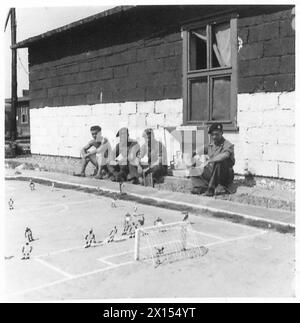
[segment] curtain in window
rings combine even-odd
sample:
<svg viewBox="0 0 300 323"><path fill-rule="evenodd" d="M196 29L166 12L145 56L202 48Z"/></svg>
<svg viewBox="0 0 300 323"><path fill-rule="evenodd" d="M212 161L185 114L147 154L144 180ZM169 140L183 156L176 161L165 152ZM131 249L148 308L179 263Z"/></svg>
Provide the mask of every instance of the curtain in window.
<svg viewBox="0 0 300 323"><path fill-rule="evenodd" d="M203 35L198 32L193 31L192 34L199 38L200 39L205 42L207 41L207 39L206 35Z"/></svg>
<svg viewBox="0 0 300 323"><path fill-rule="evenodd" d="M221 24L214 27L214 32L215 38L214 36L213 46L214 52L216 56L221 67L226 67L231 66L231 52L230 31L230 25L226 23L227 24Z"/></svg>

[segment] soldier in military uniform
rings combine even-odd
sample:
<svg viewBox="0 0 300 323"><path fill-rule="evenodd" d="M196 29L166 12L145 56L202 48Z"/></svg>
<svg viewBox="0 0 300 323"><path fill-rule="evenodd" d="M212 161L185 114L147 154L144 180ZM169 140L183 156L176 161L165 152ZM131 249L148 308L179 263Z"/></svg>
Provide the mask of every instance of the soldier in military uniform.
<svg viewBox="0 0 300 323"><path fill-rule="evenodd" d="M130 181L134 184L139 184L138 179L139 175L137 171L138 163L137 155L140 148L138 142L130 138L129 137L129 132L128 128L124 127L118 131L116 135L119 139L119 142L116 146L112 152L111 160L109 162L107 167L109 172L110 178L113 181L121 182Z"/></svg>
<svg viewBox="0 0 300 323"><path fill-rule="evenodd" d="M145 178L148 174L152 174L152 176L154 183L160 183L167 174L168 170L167 161L167 154L165 146L159 141L155 138L153 129L149 128L143 132L143 137L145 141L141 148L139 152L139 165L138 170L140 175L144 175Z"/></svg>
<svg viewBox="0 0 300 323"><path fill-rule="evenodd" d="M191 193L196 194L202 194L205 196L210 196L228 193L233 193L233 186L232 186L234 175L233 167L235 163L234 150L234 145L223 137L223 128L222 124L218 123L210 126L210 127L208 132L211 138L211 142L208 146L204 147L204 152L208 157L204 164L203 172L199 175L195 173L191 175L192 184L193 188Z"/></svg>

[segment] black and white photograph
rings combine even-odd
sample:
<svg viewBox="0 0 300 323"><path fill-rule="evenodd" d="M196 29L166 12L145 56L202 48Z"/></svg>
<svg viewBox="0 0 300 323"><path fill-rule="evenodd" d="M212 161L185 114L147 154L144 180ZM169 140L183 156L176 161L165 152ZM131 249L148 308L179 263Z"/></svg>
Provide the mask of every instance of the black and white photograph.
<svg viewBox="0 0 300 323"><path fill-rule="evenodd" d="M3 198L1 222L1 302L109 302L113 300L128 302L183 300L190 302L256 299L271 301L277 299L294 302L297 298L296 241L296 91L295 46L296 2L248 3L203 1L187 3L116 3L92 5L82 2L65 6L54 5L49 1L37 6L8 4L2 15L3 48L2 103Z"/></svg>

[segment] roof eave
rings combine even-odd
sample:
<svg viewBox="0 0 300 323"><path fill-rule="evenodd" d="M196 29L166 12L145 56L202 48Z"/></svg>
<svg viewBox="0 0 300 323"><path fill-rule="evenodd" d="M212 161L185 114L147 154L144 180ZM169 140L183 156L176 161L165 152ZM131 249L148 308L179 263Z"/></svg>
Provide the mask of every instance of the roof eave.
<svg viewBox="0 0 300 323"><path fill-rule="evenodd" d="M48 31L44 33L24 40L19 42L11 47L12 49L25 48L29 47L32 44L36 42L50 37L60 33L63 32L68 31L72 29L88 23L94 22L95 21L112 15L118 13L125 12L137 6L118 6L99 13L74 22L64 26Z"/></svg>

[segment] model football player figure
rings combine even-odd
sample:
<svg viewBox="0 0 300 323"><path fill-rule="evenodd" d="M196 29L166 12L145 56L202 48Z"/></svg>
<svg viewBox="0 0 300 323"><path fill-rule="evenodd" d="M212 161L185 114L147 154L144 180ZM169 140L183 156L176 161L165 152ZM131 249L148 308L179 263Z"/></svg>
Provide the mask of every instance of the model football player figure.
<svg viewBox="0 0 300 323"><path fill-rule="evenodd" d="M85 248L87 248L91 247L92 244L96 244L95 234L93 233L93 229L90 229L89 233L87 234L85 238L86 242Z"/></svg>
<svg viewBox="0 0 300 323"><path fill-rule="evenodd" d="M130 227L129 230L128 234L130 239L133 238L135 238L135 232L138 226L138 224L134 222L132 222Z"/></svg>
<svg viewBox="0 0 300 323"><path fill-rule="evenodd" d="M139 220L138 218L138 222L139 226L144 226L145 222L145 219L143 215L142 214Z"/></svg>
<svg viewBox="0 0 300 323"><path fill-rule="evenodd" d="M107 242L108 243L109 243L113 242L115 237L117 234L118 230L116 226L115 226L111 232L110 231L109 236Z"/></svg>
<svg viewBox="0 0 300 323"><path fill-rule="evenodd" d="M22 253L23 257L22 260L26 260L30 259L30 255L33 249L33 248L28 241L27 241L23 247L22 248Z"/></svg>
<svg viewBox="0 0 300 323"><path fill-rule="evenodd" d="M29 184L31 191L35 190L35 184L32 180L31 178L30 180L30 184Z"/></svg>
<svg viewBox="0 0 300 323"><path fill-rule="evenodd" d="M154 226L162 226L164 224L163 220L159 217L154 221Z"/></svg>
<svg viewBox="0 0 300 323"><path fill-rule="evenodd" d="M117 194L114 194L112 204L111 202L111 207L114 208L118 207L117 206L116 204L117 198Z"/></svg>
<svg viewBox="0 0 300 323"><path fill-rule="evenodd" d="M160 265L161 263L162 265L162 261L161 258L164 254L165 250L165 247L163 246L161 247L155 247L156 251L157 260L156 261L156 267Z"/></svg>
<svg viewBox="0 0 300 323"><path fill-rule="evenodd" d="M185 211L181 213L185 216L184 217L182 221L184 222L188 222L189 217L189 213L186 211Z"/></svg>
<svg viewBox="0 0 300 323"><path fill-rule="evenodd" d="M126 235L129 234L130 228L131 230L132 222L132 218L130 214L128 212L125 216L124 228L123 231L122 235Z"/></svg>
<svg viewBox="0 0 300 323"><path fill-rule="evenodd" d="M33 234L32 235L32 230L30 228L26 227L25 232L25 237L26 241L30 242L29 243L34 241Z"/></svg>
<svg viewBox="0 0 300 323"><path fill-rule="evenodd" d="M11 197L8 203L9 207L9 210L13 210L14 208L14 201Z"/></svg>
<svg viewBox="0 0 300 323"><path fill-rule="evenodd" d="M119 188L120 194L123 194L124 183L123 182L119 182Z"/></svg>

